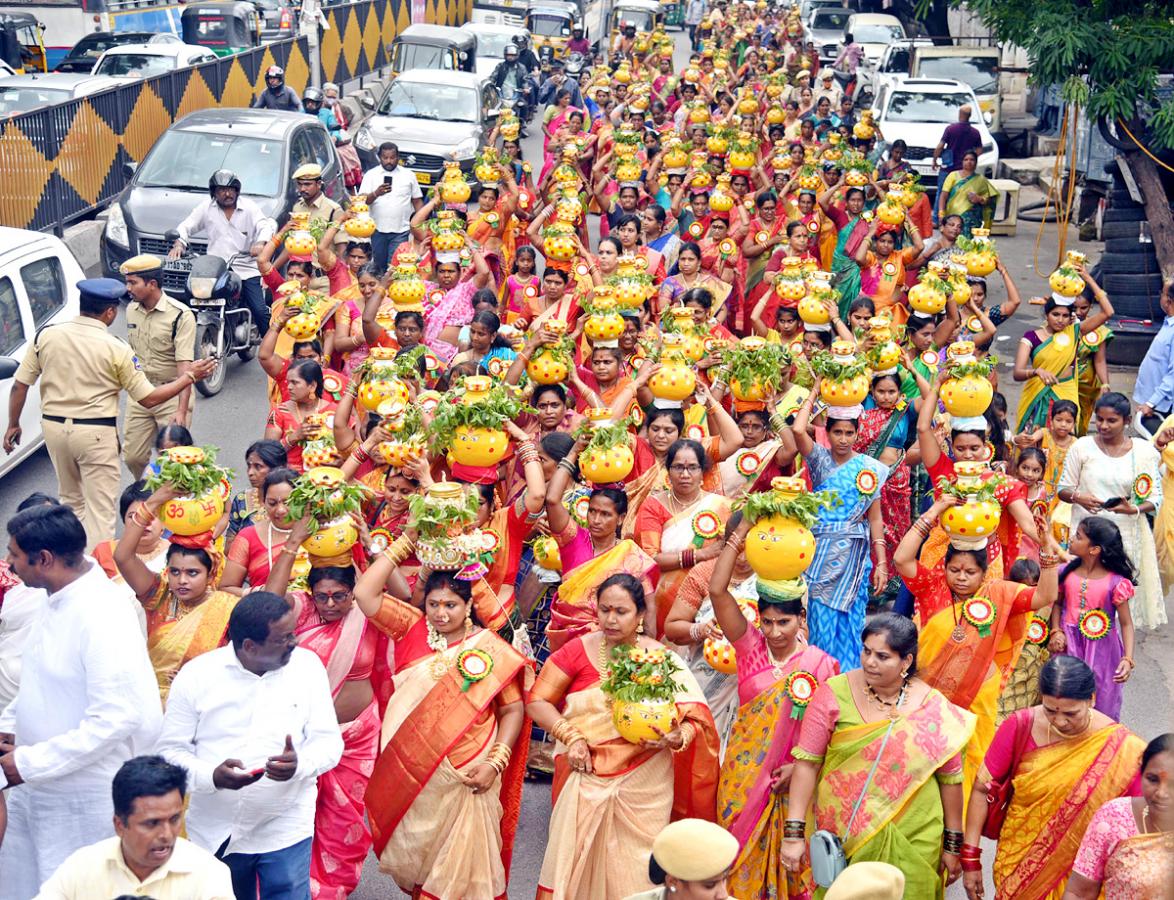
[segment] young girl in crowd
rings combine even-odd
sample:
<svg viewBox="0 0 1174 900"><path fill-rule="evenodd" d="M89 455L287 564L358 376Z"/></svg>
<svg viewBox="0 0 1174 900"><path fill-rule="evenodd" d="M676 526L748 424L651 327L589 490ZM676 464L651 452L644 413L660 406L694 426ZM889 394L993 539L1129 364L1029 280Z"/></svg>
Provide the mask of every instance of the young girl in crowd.
<svg viewBox="0 0 1174 900"><path fill-rule="evenodd" d="M536 252L532 246L522 246L517 249L511 274L506 280L502 289L502 299L505 303L505 324L524 328L540 310L538 303L538 296L540 289L540 281L535 273L536 265ZM531 288L531 295L527 297L526 288Z"/></svg>
<svg viewBox="0 0 1174 900"><path fill-rule="evenodd" d="M1015 467L1014 475L1026 488L1026 500L1035 520L1037 532L1042 533L1043 529L1048 526L1051 498L1043 481L1043 476L1046 464L1046 456L1040 449L1029 447L1020 451ZM1021 557L1039 562L1039 546L1031 537L1024 535L1021 540L1020 551Z"/></svg>

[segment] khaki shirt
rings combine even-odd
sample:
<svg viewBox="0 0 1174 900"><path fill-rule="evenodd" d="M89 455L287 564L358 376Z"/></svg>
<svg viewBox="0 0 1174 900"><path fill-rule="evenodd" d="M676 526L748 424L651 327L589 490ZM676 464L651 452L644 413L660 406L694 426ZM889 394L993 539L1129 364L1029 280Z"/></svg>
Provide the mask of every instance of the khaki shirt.
<svg viewBox="0 0 1174 900"><path fill-rule="evenodd" d="M313 204L305 202L300 196L291 208L291 213L304 213L309 215L311 219L319 219L327 223L331 223L341 215L342 209L340 205L328 197L324 193L320 193ZM345 231L340 230L336 235L336 246L345 244L349 239ZM315 265L318 265L316 255L315 251Z"/></svg>
<svg viewBox="0 0 1174 900"><path fill-rule="evenodd" d="M127 340L134 352L145 375L154 384L168 383L178 377L178 363L194 361L195 346L195 317L189 308L164 294L154 308L149 310L136 300L129 304L126 314L128 332Z"/></svg>
<svg viewBox="0 0 1174 900"><path fill-rule="evenodd" d="M40 381L41 413L69 418L108 418L118 416L119 393L125 389L133 400L140 401L153 391L154 387L136 363L134 352L128 344L110 333L106 326L96 318L79 316L70 321L45 327L36 335L15 376L20 383L30 386Z"/></svg>

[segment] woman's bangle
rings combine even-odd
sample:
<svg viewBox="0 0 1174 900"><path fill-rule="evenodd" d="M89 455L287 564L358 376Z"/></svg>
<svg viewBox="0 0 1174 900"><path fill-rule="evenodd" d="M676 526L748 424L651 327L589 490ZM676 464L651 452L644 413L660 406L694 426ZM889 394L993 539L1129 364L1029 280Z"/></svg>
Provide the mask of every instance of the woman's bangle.
<svg viewBox="0 0 1174 900"><path fill-rule="evenodd" d="M388 561L393 567L397 567L410 555L414 548L415 542L406 534L402 534L392 542L380 555Z"/></svg>
<svg viewBox="0 0 1174 900"><path fill-rule="evenodd" d="M879 544L883 546L887 542L882 538L871 539L871 545L875 545Z"/></svg>
<svg viewBox="0 0 1174 900"><path fill-rule="evenodd" d="M783 840L805 840L806 825L805 821L800 819L796 820L789 819L784 821L783 828Z"/></svg>
<svg viewBox="0 0 1174 900"><path fill-rule="evenodd" d="M361 463L371 462L372 460L368 452L360 445L353 450L351 454L352 458Z"/></svg>
<svg viewBox="0 0 1174 900"><path fill-rule="evenodd" d="M295 545L291 546L288 541L282 546L279 555L287 555L296 556L300 545Z"/></svg>

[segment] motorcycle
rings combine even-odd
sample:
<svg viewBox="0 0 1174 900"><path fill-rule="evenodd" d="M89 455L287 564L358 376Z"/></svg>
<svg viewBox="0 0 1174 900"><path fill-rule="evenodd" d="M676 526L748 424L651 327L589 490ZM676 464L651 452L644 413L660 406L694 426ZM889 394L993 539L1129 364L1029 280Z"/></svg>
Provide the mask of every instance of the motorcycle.
<svg viewBox="0 0 1174 900"><path fill-rule="evenodd" d="M248 307L241 300L241 278L230 268L241 253L226 260L212 255L194 255L186 250L177 258L164 260L164 271L186 276L184 292L173 292L173 296L190 307L196 317L196 359L212 356L220 360L235 352L243 363L253 359L262 339ZM210 376L196 384L196 389L205 397L215 396L223 388L226 372L225 365L218 365ZM168 231L164 237L172 245L178 238L178 231Z"/></svg>

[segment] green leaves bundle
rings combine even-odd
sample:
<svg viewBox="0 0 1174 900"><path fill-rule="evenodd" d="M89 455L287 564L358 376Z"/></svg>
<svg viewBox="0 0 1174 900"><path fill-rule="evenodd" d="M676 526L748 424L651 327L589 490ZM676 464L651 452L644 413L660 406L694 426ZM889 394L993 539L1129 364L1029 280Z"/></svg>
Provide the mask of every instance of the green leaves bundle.
<svg viewBox="0 0 1174 900"><path fill-rule="evenodd" d="M851 363L841 363L835 360L830 351L820 351L811 359L811 367L817 374L834 382L841 383L851 380L868 371L869 367L868 361L858 354Z"/></svg>
<svg viewBox="0 0 1174 900"><path fill-rule="evenodd" d="M977 376L983 378L989 377L996 367L998 362L997 356L992 353L984 357L971 362L948 364L948 374L953 378L960 378L970 376Z"/></svg>
<svg viewBox="0 0 1174 900"><path fill-rule="evenodd" d="M782 344L770 343L752 351L739 342L721 351L721 367L723 380L730 384L736 381L743 388L747 389L757 381L768 391L779 390L782 384L785 370L791 365L792 360L789 352Z"/></svg>
<svg viewBox="0 0 1174 900"><path fill-rule="evenodd" d="M502 423L507 420L515 420L523 413L535 413L533 409L520 398L515 388L502 384L495 384L488 392L485 399L472 403L464 403L462 397L457 396L454 402L443 402L439 404L433 419L427 430L433 451L438 453L448 451L455 439L457 429L462 427L501 430ZM451 391L446 400L454 400Z"/></svg>
<svg viewBox="0 0 1174 900"><path fill-rule="evenodd" d="M771 490L748 495L734 507L741 509L746 520L753 524L761 519L776 516L797 520L807 528L813 527L818 520L820 510L834 508L842 503L837 493L831 491L811 492L801 493L794 497L784 497L780 491Z"/></svg>
<svg viewBox="0 0 1174 900"><path fill-rule="evenodd" d="M606 678L600 683L600 689L614 699L623 702L670 702L674 700L678 689L674 676L683 669L674 656L663 649L650 649L620 645L612 649Z"/></svg>
<svg viewBox="0 0 1174 900"><path fill-rule="evenodd" d="M426 495L416 494L409 497L409 527L416 530L421 541L432 542L446 538L450 530L470 525L476 520L480 504L480 497L476 491L466 489L459 500L437 500Z"/></svg>
<svg viewBox="0 0 1174 900"><path fill-rule="evenodd" d="M937 485L939 493L956 497L972 502L995 501L997 494L997 489L1003 485L1003 477L997 476L984 480L980 486L973 488L961 487L944 476L938 479Z"/></svg>
<svg viewBox="0 0 1174 900"><path fill-rule="evenodd" d="M169 484L186 495L201 497L225 481L231 483L234 476L233 470L215 464L218 448L211 446L198 447L180 447L168 449L160 459L160 470L146 478L146 489L153 491L165 484Z"/></svg>
<svg viewBox="0 0 1174 900"><path fill-rule="evenodd" d="M310 516L309 526L312 532L317 531L322 524L361 510L362 501L368 493L367 489L357 483L342 481L328 484L316 483L309 472L297 478L287 501L289 520L294 521Z"/></svg>

